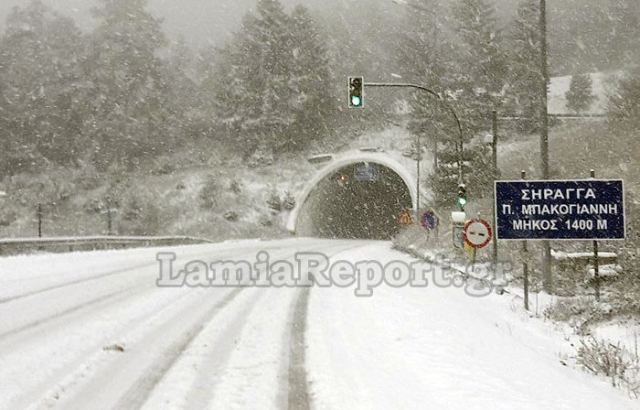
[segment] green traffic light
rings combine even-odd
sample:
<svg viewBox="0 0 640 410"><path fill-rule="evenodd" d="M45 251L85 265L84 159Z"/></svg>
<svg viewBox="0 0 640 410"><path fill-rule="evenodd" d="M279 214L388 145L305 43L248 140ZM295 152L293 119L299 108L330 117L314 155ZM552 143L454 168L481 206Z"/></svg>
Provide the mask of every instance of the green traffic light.
<svg viewBox="0 0 640 410"><path fill-rule="evenodd" d="M467 203L467 200L464 198L458 198L458 206L463 210Z"/></svg>
<svg viewBox="0 0 640 410"><path fill-rule="evenodd" d="M355 96L355 95L351 97L353 107L354 106L358 107L362 104L362 100L359 96Z"/></svg>

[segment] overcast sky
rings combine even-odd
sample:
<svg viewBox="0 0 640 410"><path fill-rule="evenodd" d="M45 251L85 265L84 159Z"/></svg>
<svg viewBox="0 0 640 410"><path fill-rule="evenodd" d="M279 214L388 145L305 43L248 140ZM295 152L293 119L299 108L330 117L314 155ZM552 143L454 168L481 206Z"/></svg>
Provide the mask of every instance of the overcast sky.
<svg viewBox="0 0 640 410"><path fill-rule="evenodd" d="M171 36L183 35L188 42L199 46L212 43L221 45L229 32L236 30L243 14L255 5L255 0L149 0L149 9L156 15L164 19L164 27ZM97 2L93 0L41 0L46 4L51 6L60 12L73 17L81 28L88 30L94 25L90 13L90 8ZM0 0L0 28L4 29L6 18L12 7L26 4L28 0ZM292 0L284 3L294 3Z"/></svg>
<svg viewBox="0 0 640 410"><path fill-rule="evenodd" d="M237 31L243 15L255 6L256 0L149 0L149 9L154 15L163 18L165 31L172 37L177 38L180 34L191 44L197 47L213 44L221 46L231 32ZM312 9L325 11L323 14L334 14L341 4L348 3L360 3L364 9L374 3L384 11L391 14L402 13L403 7L393 3L392 0L280 0L288 8L300 3ZM59 12L73 17L81 29L89 30L95 25L89 10L97 3L97 0L40 0ZM4 30L7 15L13 7L27 4L29 0L0 0L0 30ZM499 13L504 17L509 17L514 13L517 0L497 0ZM559 4L572 3L581 4L587 0L549 0L550 9ZM439 0L445 4L452 5L452 0ZM592 2L599 0L588 0Z"/></svg>

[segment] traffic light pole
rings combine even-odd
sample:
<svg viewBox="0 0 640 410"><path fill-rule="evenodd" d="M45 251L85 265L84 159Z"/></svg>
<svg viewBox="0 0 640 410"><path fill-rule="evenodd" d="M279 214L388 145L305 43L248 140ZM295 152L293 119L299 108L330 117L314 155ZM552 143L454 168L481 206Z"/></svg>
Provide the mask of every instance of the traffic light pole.
<svg viewBox="0 0 640 410"><path fill-rule="evenodd" d="M493 135L492 146L492 170L494 183L498 180L499 176L498 165L498 119L497 110L492 110L492 131ZM492 263L494 274L497 272L498 264L498 244L497 235L494 234L492 240ZM493 213L493 221L496 222L496 206L494 202L492 205ZM494 189L495 191L495 184Z"/></svg>
<svg viewBox="0 0 640 410"><path fill-rule="evenodd" d="M409 88L421 90L426 92L440 101L454 117L459 133L459 144L457 144L458 158L458 175L459 183L463 183L463 166L464 160L463 158L464 142L462 125L458 115L454 108L443 99L441 95L431 89L420 85L408 83L364 83L364 87L393 88ZM418 160L417 188L416 209L416 220L418 223L419 217L420 191L420 161L421 153L419 135L418 138Z"/></svg>

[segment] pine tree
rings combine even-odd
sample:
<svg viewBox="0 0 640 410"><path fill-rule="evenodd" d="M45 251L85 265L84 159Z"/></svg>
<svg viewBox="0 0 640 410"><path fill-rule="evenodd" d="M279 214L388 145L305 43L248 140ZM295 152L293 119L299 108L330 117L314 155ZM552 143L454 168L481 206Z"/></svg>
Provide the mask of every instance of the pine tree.
<svg viewBox="0 0 640 410"><path fill-rule="evenodd" d="M100 23L91 37L91 51L85 67L91 82L91 115L86 122L86 133L95 144L94 158L98 166L105 167L115 162L122 162L128 166L134 165L139 158L169 151L174 143L168 130L172 114L171 103L168 99L168 89L164 75L163 64L157 55L160 48L167 44L161 29L160 21L146 11L146 0L101 0L100 6L94 12Z"/></svg>
<svg viewBox="0 0 640 410"><path fill-rule="evenodd" d="M607 57L611 65L617 68L621 65L625 65L637 63L640 58L640 52L638 49L638 38L640 38L640 3L636 0L612 0L608 8L609 26L611 30L608 37L609 41L606 49L608 53Z"/></svg>
<svg viewBox="0 0 640 410"><path fill-rule="evenodd" d="M293 60L291 30L292 24L281 3L277 0L259 0L257 5L258 19L252 36L263 45L260 56L260 62L263 68L261 76L264 86L261 93L261 114L255 120L261 143L266 145L270 151L278 150L282 137L286 138L287 131L294 121L294 113L291 106L295 97L294 93L290 86L289 82L293 74Z"/></svg>
<svg viewBox="0 0 640 410"><path fill-rule="evenodd" d="M45 162L76 165L81 156L82 143L80 139L82 119L85 108L79 65L84 47L82 35L71 19L60 16L36 0L21 9L16 7L8 18L6 32L0 41L0 138L2 163L4 172L16 172L33 168Z"/></svg>
<svg viewBox="0 0 640 410"><path fill-rule="evenodd" d="M592 103L595 99L592 90L592 80L589 74L575 74L571 80L570 87L565 96L567 101L567 108L576 113L580 113L590 108Z"/></svg>
<svg viewBox="0 0 640 410"><path fill-rule="evenodd" d="M534 131L539 123L541 100L540 85L542 81L540 58L541 39L539 27L539 3L528 0L523 0L519 5L516 19L512 27L510 38L512 51L510 56L510 63L511 69L508 96L510 100L510 108L527 119L524 123L528 131Z"/></svg>
<svg viewBox="0 0 640 410"><path fill-rule="evenodd" d="M435 0L421 0L415 4L422 10L408 7L405 26L410 28L400 36L397 54L400 67L400 73L411 82L424 84L438 94L440 99L421 91L414 93L413 98L409 101L411 110L408 128L413 134L420 134L421 141L432 149L437 164L427 187L434 192L436 205L446 205L446 196L457 187L459 171L459 157L460 137L455 118L445 104L456 104L450 97L451 90L455 89L459 71L457 50L448 42L444 23L448 12ZM423 146L414 148L418 152L422 152Z"/></svg>
<svg viewBox="0 0 640 410"><path fill-rule="evenodd" d="M249 13L244 17L242 28L227 45L219 57L215 82L218 115L230 138L230 145L239 148L240 152L247 156L257 151L273 151L278 137L282 136L293 121L288 105L292 97L288 84L292 58L291 41L287 36L290 25L289 19L278 0L258 0L256 14Z"/></svg>
<svg viewBox="0 0 640 410"><path fill-rule="evenodd" d="M293 60L291 86L295 94L295 117L293 125L287 134L287 143L282 147L288 149L300 149L306 146L311 142L329 133L328 124L334 112L332 96L332 86L328 55L324 46L325 40L321 35L318 28L305 7L299 5L293 10L292 17L293 29L291 33L293 45Z"/></svg>
<svg viewBox="0 0 640 410"><path fill-rule="evenodd" d="M470 194L477 198L490 191L494 176L489 172L484 173L479 170L490 169L490 150L477 140L488 132L491 126L490 114L492 110L502 111L503 92L507 83L507 59L503 38L498 26L495 5L492 0L460 0L453 7L454 26L459 37L458 46L462 49L457 55L458 67L454 88L457 92L457 100L455 106L463 126L464 138L463 165L462 174ZM447 193L452 191L450 181Z"/></svg>
<svg viewBox="0 0 640 410"><path fill-rule="evenodd" d="M401 75L410 81L423 83L440 92L448 88L451 83L454 70L454 49L447 40L442 21L445 19L446 11L439 4L438 0L422 0L414 2L419 9L408 7L403 25L407 28L398 34L396 57Z"/></svg>
<svg viewBox="0 0 640 410"><path fill-rule="evenodd" d="M501 34L498 29L495 5L491 2L486 0L460 0L454 7L454 13L456 30L461 40L459 44L465 50L460 55L460 62L463 69L459 74L459 84L467 92L480 91L493 95L499 94L504 87L507 68L505 57L501 42Z"/></svg>
<svg viewBox="0 0 640 410"><path fill-rule="evenodd" d="M256 14L246 14L242 28L220 54L214 76L208 82L216 91L216 103L218 116L233 144L240 148L241 152L247 156L257 151L267 154L304 149L310 141L326 132L325 124L329 116L330 105L329 64L318 30L305 8L297 7L291 16L287 15L278 0L258 0Z"/></svg>
<svg viewBox="0 0 640 410"><path fill-rule="evenodd" d="M636 68L620 81L617 93L610 97L609 106L609 120L613 126L620 128L626 128L634 130L640 130L640 68Z"/></svg>
<svg viewBox="0 0 640 410"><path fill-rule="evenodd" d="M223 49L215 50L214 63L211 69L206 67L202 84L204 92L209 91L214 97L211 102L211 115L217 118L220 130L226 137L220 141L227 147L248 156L257 149L259 137L254 118L259 117L261 102L260 98L263 86L261 77L262 69L261 65L256 62L256 57L261 55L261 44L253 40L249 34L253 29L257 19L252 13L244 16L241 29ZM208 55L214 55L211 49ZM209 61L206 55L204 61Z"/></svg>

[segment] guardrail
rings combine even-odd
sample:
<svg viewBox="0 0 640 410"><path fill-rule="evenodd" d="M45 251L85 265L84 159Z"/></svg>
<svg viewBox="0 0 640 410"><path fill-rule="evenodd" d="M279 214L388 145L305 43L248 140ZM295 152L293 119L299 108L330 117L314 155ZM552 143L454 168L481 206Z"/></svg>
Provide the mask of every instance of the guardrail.
<svg viewBox="0 0 640 410"><path fill-rule="evenodd" d="M89 237L62 237L40 238L18 238L0 239L0 255L11 255L28 253L36 251L63 252L88 251L114 249L122 249L150 247L181 246L214 243L207 239L182 236L149 237L127 236L91 236Z"/></svg>

